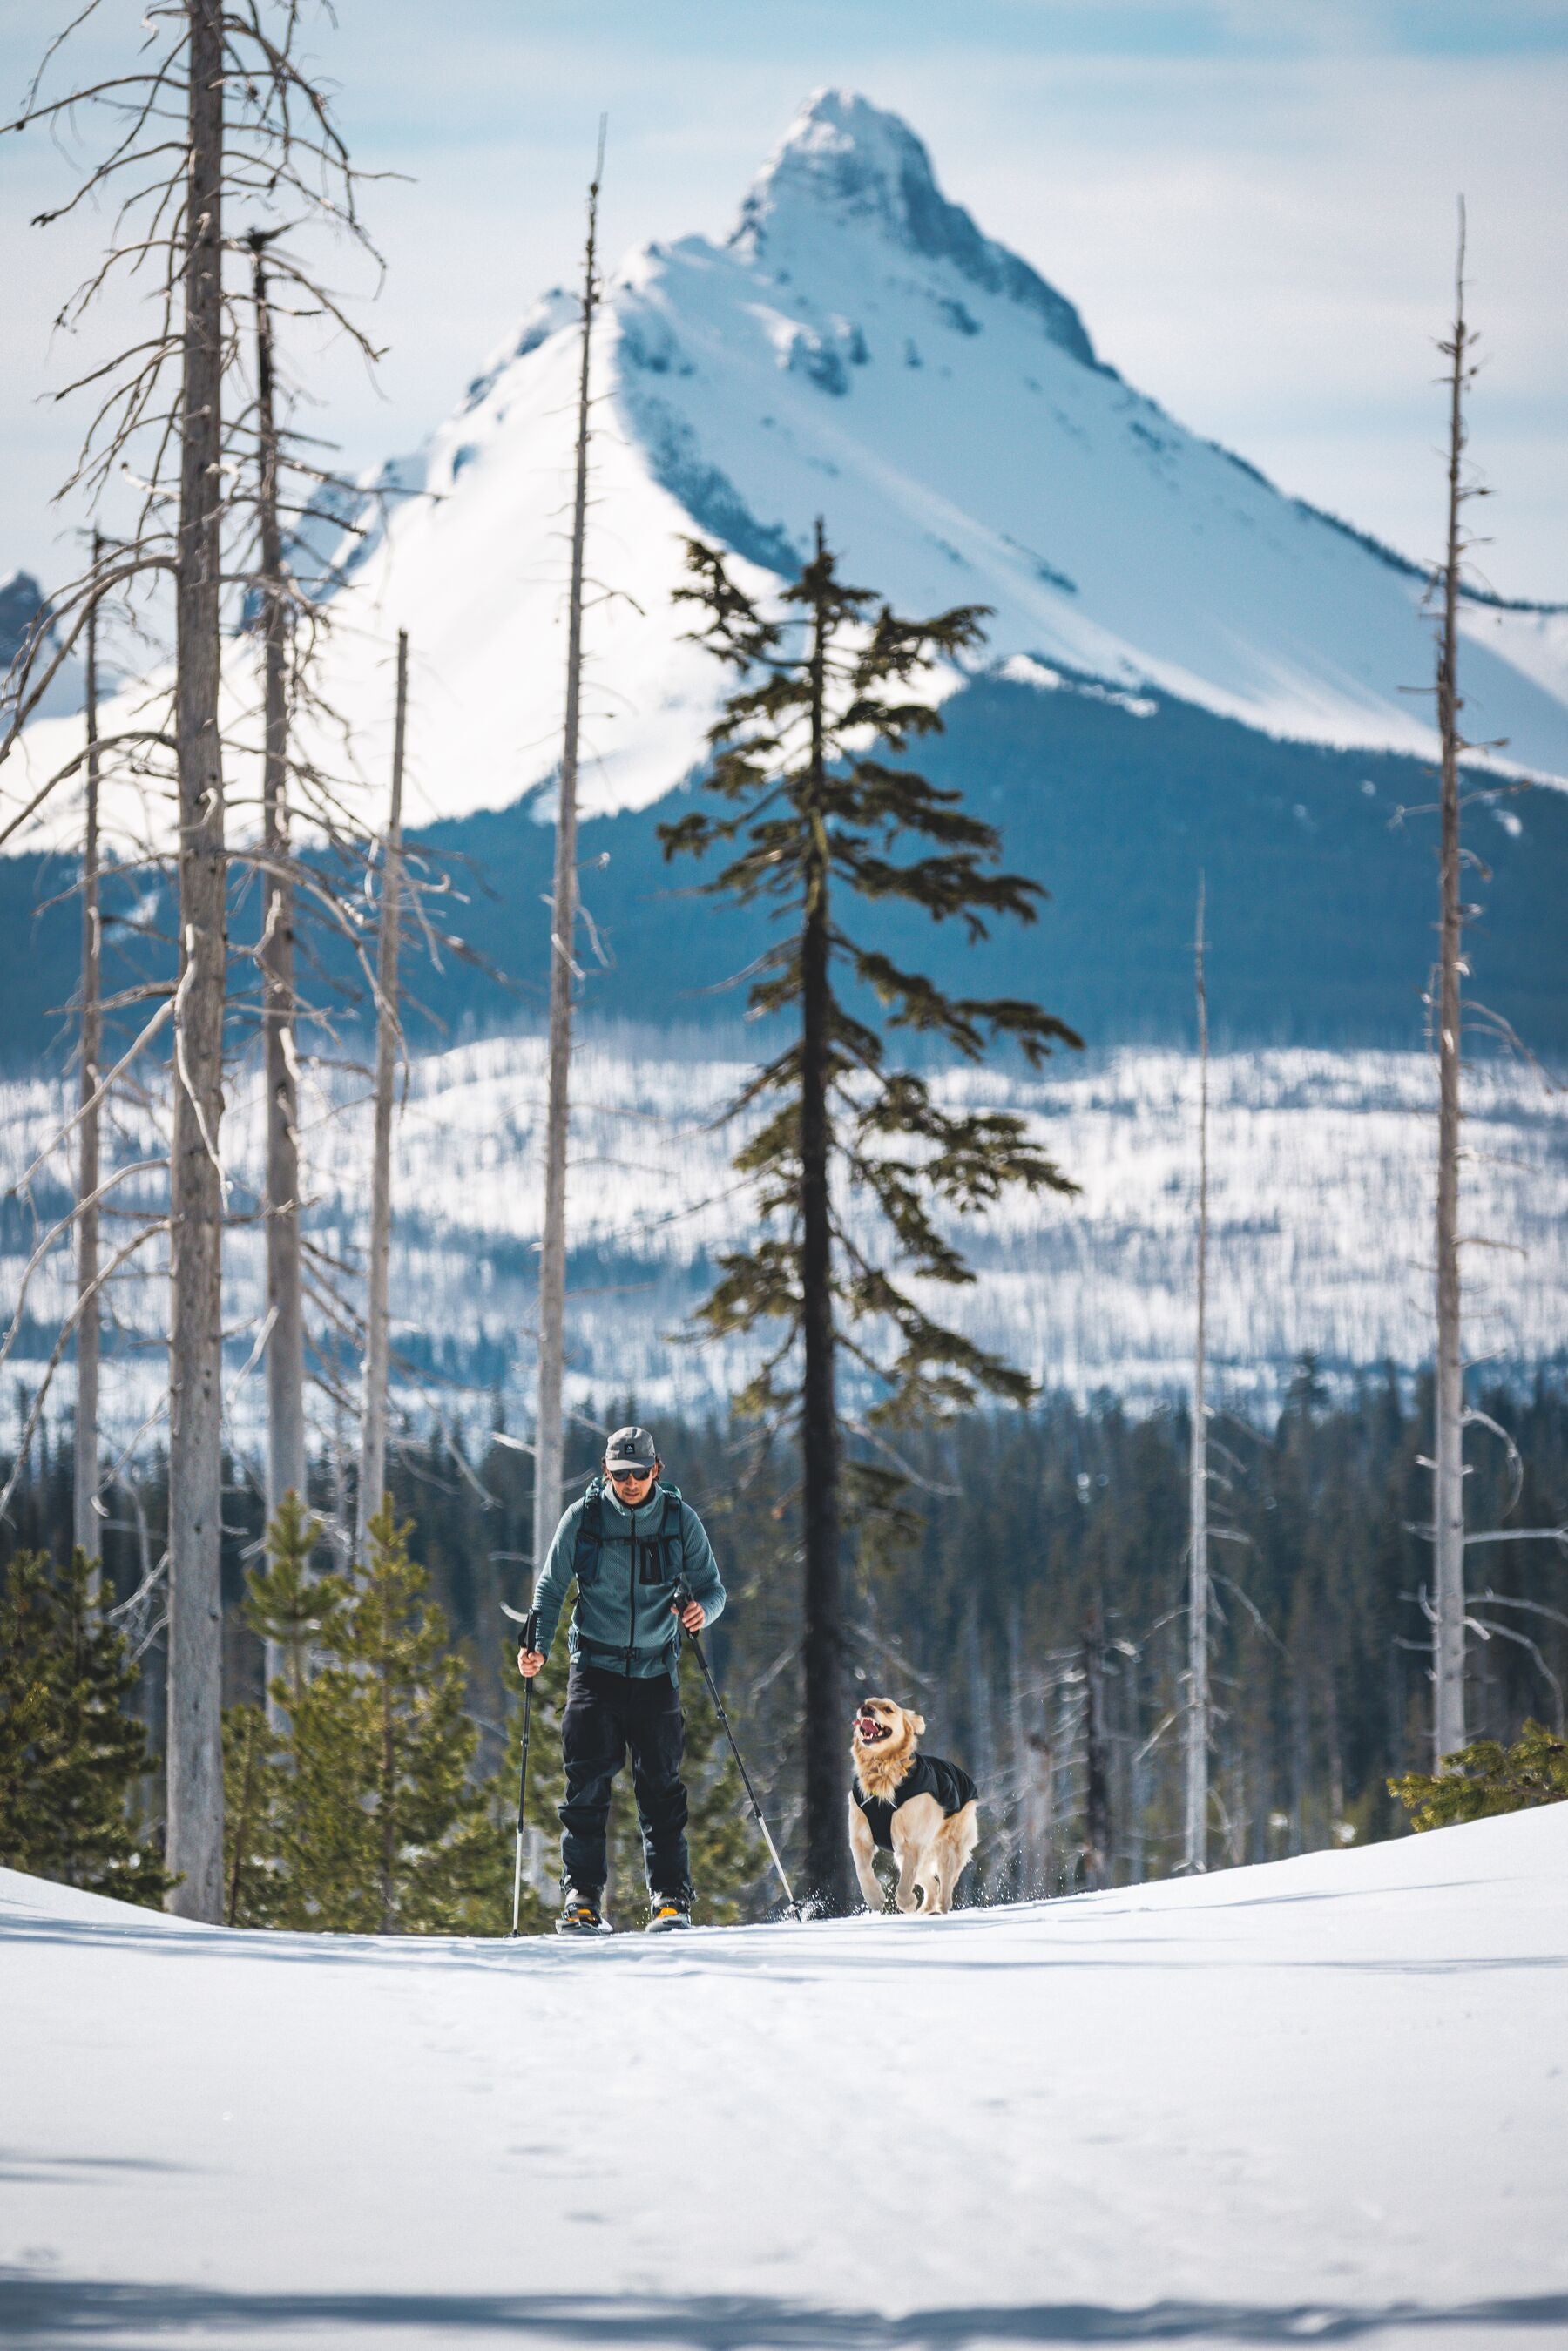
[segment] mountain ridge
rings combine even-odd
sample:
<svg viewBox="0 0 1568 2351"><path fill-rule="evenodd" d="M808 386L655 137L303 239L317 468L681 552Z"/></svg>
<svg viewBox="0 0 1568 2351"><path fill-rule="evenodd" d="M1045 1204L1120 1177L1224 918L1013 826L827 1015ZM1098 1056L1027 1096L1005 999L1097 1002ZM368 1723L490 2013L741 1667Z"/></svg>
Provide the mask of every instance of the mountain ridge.
<svg viewBox="0 0 1568 2351"><path fill-rule="evenodd" d="M723 685L673 605L685 535L715 536L755 570L761 592L798 564L820 513L847 569L911 612L976 601L994 609L987 663L1024 655L1135 692L1153 687L1282 739L1433 754L1429 710L1408 692L1433 670L1422 567L1274 486L1245 458L1188 430L1100 357L1075 304L942 193L925 147L905 123L852 93L824 90L807 102L746 194L727 241L691 237L639 246L606 287L595 360L593 569L606 591L588 622L590 719L582 777L584 814L652 805L692 776ZM502 340L423 446L367 477L361 534L339 538L334 600L344 625L324 660L323 692L352 725L361 772L379 796L390 750L389 649L401 626L413 647L410 816L438 822L517 803L554 773L562 703L564 571L557 511L570 472L577 300L556 287ZM1528 774L1568 778L1568 610L1465 597L1465 686L1473 731ZM72 755L70 720L30 729L28 767L47 773ZM75 837L68 799L18 847ZM231 648L235 709L247 706L248 640ZM259 797L246 759L236 760L234 801L244 811Z"/></svg>

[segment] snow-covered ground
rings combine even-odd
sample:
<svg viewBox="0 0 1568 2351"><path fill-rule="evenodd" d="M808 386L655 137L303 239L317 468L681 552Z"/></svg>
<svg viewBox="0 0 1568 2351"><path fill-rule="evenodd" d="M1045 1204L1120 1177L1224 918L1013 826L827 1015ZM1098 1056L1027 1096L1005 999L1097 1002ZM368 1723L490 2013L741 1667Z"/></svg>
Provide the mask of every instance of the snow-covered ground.
<svg viewBox="0 0 1568 2351"><path fill-rule="evenodd" d="M1232 1405L1268 1402L1304 1350L1333 1367L1422 1364L1430 1354L1435 1063L1421 1054L1298 1050L1218 1055L1212 1065L1210 1346L1220 1392ZM1012 1203L967 1233L977 1283L932 1302L1052 1388L1156 1398L1185 1384L1192 1339L1197 1067L1189 1054L1148 1048L1059 1062L1038 1080L961 1071L947 1081L967 1101L1016 1106L1082 1193ZM711 1280L714 1257L749 1230L748 1195L729 1165L738 1137L715 1122L749 1065L725 1037L628 1029L589 1034L575 1061L569 1338L574 1397L588 1410L635 1393L641 1409L713 1407L741 1384L741 1351L682 1343L680 1328ZM392 1305L399 1347L441 1373L402 1397L422 1422L437 1393L457 1410L484 1412L498 1390L517 1424L531 1408L544 1081L540 1040L512 1035L417 1060L398 1127ZM1469 1252L1467 1309L1473 1355L1530 1366L1568 1345L1568 1096L1529 1070L1492 1061L1467 1077L1465 1230L1489 1245ZM324 1092L312 1079L301 1124L314 1237L331 1259L363 1262L369 1137L361 1078ZM231 1426L243 1443L256 1436L265 1387L245 1372L265 1282L260 1230L242 1222L230 1232L227 1259ZM60 1090L38 1081L0 1088L0 1172L12 1182L65 1115ZM156 1350L117 1354L104 1374L107 1424L123 1443L155 1407L163 1358ZM8 1365L13 1376L34 1382L68 1303L70 1259L60 1249L31 1286L30 1323ZM223 1139L241 1208L260 1168L259 1090L253 1078L233 1090ZM131 1262L119 1295L125 1319L151 1333L163 1328L164 1277ZM156 1131L129 1115L114 1144L122 1164L157 1156ZM0 1301L16 1301L27 1243L18 1220L0 1260ZM131 1180L115 1197L155 1206L161 1176Z"/></svg>
<svg viewBox="0 0 1568 2351"><path fill-rule="evenodd" d="M974 601L990 607L989 659L1037 656L1035 679L1056 664L1129 689L1147 683L1275 736L1431 753L1430 712L1410 691L1432 675L1431 624L1420 572L1292 498L1128 384L1097 355L1074 306L943 195L925 147L901 120L843 90L809 100L753 184L727 242L694 236L634 251L607 287L594 367L596 431L590 570L603 589L590 611L583 804L589 812L647 805L674 788L699 758L724 674L686 636L682 540L694 533L726 542L756 590L797 569L821 515L851 577L916 613ZM392 509L366 504L364 540L347 540L321 688L353 729L351 766L372 788L362 805L379 820L389 766L395 632L409 630L413 657L407 805L412 821L506 807L555 770L563 696L566 555L561 522L571 471L579 350L576 299L556 289L511 331L423 447L382 470ZM1568 777L1568 612L1464 601L1466 730L1535 772ZM14 810L80 748L80 720L41 720L0 782L0 812ZM111 778L104 819L116 841L169 829L168 810ZM229 664L229 714L259 740L252 653L236 643ZM75 844L80 812L65 789L15 845ZM256 828L256 763L229 762L235 831ZM104 713L104 734L149 724L147 691L130 685ZM1436 318L1412 333L1410 381L1427 375ZM347 755L305 730L310 749L336 775ZM1443 492L1434 460L1433 543Z"/></svg>
<svg viewBox="0 0 1568 2351"><path fill-rule="evenodd" d="M1368 2341L1383 2351L1487 2351L1568 2340L1568 1805L1389 1844L1031 1907L579 1944L271 1937L203 1929L0 1873L0 2334L20 2344L343 2346L513 2341L728 2351L1043 2343Z"/></svg>

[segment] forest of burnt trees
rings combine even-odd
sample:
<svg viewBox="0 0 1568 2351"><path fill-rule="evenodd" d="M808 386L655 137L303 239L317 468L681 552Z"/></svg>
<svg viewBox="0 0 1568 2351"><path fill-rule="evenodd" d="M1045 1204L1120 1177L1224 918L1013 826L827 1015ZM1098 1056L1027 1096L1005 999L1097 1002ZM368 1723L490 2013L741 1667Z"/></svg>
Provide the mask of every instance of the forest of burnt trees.
<svg viewBox="0 0 1568 2351"><path fill-rule="evenodd" d="M1110 1398L1081 1407L1061 1398L966 1419L905 1447L923 1481L918 1539L883 1570L856 1579L848 1608L853 1687L888 1691L926 1712L930 1747L965 1758L986 1794L985 1835L963 1898L988 1901L1166 1875L1181 1859L1187 1425L1182 1410L1137 1415ZM1431 1548L1419 1535L1431 1399L1385 1374L1344 1396L1303 1364L1272 1426L1215 1416L1214 1802L1211 1867L1398 1833L1406 1822L1385 1782L1429 1758L1431 1635L1421 1599ZM800 1633L794 1464L784 1447L759 1456L747 1431L658 1420L671 1473L708 1523L733 1598L711 1646L742 1741L781 1826L795 1827L800 1805L795 1658ZM474 1431L460 1471L448 1440L394 1447L389 1482L465 1662L484 1770L496 1770L518 1688L498 1603L522 1597L533 1495L528 1457ZM1479 1550L1473 1586L1469 1706L1475 1736L1511 1738L1529 1717L1560 1729L1568 1675L1568 1549L1534 1541ZM1502 1443L1477 1443L1471 1503L1479 1525L1568 1522L1568 1384L1557 1369L1521 1393L1490 1392L1482 1408L1514 1437L1526 1468L1514 1504ZM262 1531L256 1482L238 1477L225 1496L225 1701L261 1698L262 1646L240 1614L246 1554ZM3 1547L65 1550L70 1537L69 1445L43 1446L16 1494ZM105 1537L105 1577L119 1601L133 1592L161 1536L162 1472L141 1487L144 1529L120 1496ZM157 1742L162 1702L162 1643L152 1639L138 1698ZM760 1855L750 1903L762 1912L771 1894ZM580 1430L570 1472L589 1468L592 1440ZM328 1507L331 1479L319 1463L312 1482Z"/></svg>

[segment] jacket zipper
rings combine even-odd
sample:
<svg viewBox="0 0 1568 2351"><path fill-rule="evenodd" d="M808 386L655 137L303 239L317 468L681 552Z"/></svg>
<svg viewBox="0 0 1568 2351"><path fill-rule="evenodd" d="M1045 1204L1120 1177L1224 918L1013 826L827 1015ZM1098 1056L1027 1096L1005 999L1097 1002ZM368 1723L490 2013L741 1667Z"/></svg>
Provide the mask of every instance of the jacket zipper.
<svg viewBox="0 0 1568 2351"><path fill-rule="evenodd" d="M628 1615L628 1643L625 1671L629 1679L632 1674L632 1659L634 1648L637 1573L636 1511L634 1507L630 1511L631 1530L628 1540L629 1576Z"/></svg>

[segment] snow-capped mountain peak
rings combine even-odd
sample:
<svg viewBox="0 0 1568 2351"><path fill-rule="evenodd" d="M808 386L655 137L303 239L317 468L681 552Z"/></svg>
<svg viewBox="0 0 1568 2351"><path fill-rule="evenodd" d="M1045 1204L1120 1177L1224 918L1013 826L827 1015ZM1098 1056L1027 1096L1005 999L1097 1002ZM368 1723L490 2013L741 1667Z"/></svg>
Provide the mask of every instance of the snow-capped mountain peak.
<svg viewBox="0 0 1568 2351"><path fill-rule="evenodd" d="M747 259L770 264L803 256L831 225L873 229L890 245L922 261L945 264L984 293L1004 296L1038 314L1050 339L1086 365L1096 365L1092 346L1074 307L1020 257L981 234L968 212L944 196L925 144L902 119L853 92L825 88L809 99L747 193L731 245Z"/></svg>
<svg viewBox="0 0 1568 2351"><path fill-rule="evenodd" d="M827 89L810 98L751 187L731 237L643 245L608 285L596 342L587 718L580 783L585 816L650 805L692 774L725 681L687 635L683 541L695 534L724 543L763 590L797 569L819 515L849 572L910 613L975 602L991 607L988 659L1047 693L1084 678L1139 698L1151 687L1279 737L1431 754L1430 710L1409 691L1432 676L1433 647L1420 571L1274 486L1243 460L1185 427L1099 360L1072 303L945 194L916 133L860 95ZM358 536L345 536L324 696L349 719L363 769L378 780L390 753L389 649L402 626L413 649L410 821L508 806L549 779L558 761L564 687L566 549L560 524L571 481L580 308L570 287L552 289L503 340L419 453L371 476ZM1568 777L1568 612L1465 600L1464 695L1478 739L1507 739L1509 758L1544 776ZM79 747L66 721L38 734L37 759L58 767ZM235 646L236 703L255 700ZM1427 348L1411 343L1412 381L1427 371Z"/></svg>

